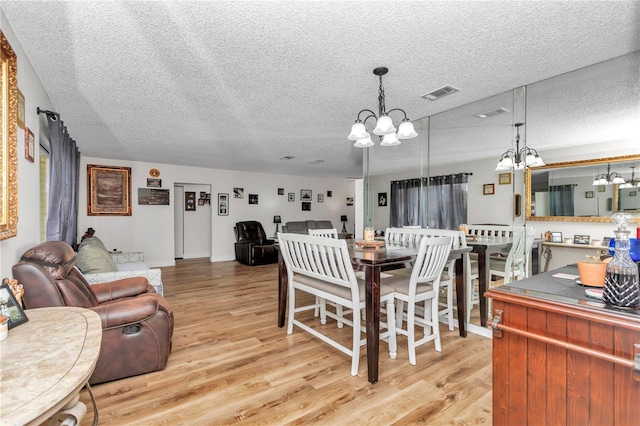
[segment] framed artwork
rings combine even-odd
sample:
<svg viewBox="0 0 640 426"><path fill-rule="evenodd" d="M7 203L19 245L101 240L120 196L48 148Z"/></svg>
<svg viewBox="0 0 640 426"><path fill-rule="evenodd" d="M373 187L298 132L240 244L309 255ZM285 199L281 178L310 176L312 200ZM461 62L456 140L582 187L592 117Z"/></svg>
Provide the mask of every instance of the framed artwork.
<svg viewBox="0 0 640 426"><path fill-rule="evenodd" d="M87 166L88 216L131 216L131 168L127 167L104 166L88 164Z"/></svg>
<svg viewBox="0 0 640 426"><path fill-rule="evenodd" d="M330 198L332 197L332 192L333 191L329 190L327 192L327 197Z"/></svg>
<svg viewBox="0 0 640 426"><path fill-rule="evenodd" d="M288 202L294 202L295 200L295 193L288 193Z"/></svg>
<svg viewBox="0 0 640 426"><path fill-rule="evenodd" d="M300 200L303 201L311 201L312 199L312 190L304 190L304 189L300 191Z"/></svg>
<svg viewBox="0 0 640 426"><path fill-rule="evenodd" d="M233 188L234 198L240 199L244 198L244 189L242 188L235 187Z"/></svg>
<svg viewBox="0 0 640 426"><path fill-rule="evenodd" d="M630 191L629 194L630 197L635 197L637 193L637 191Z"/></svg>
<svg viewBox="0 0 640 426"><path fill-rule="evenodd" d="M495 191L494 186L494 184L484 184L483 187L483 195L493 195Z"/></svg>
<svg viewBox="0 0 640 426"><path fill-rule="evenodd" d="M199 198L198 201L198 206L204 206L205 203L205 199L201 198Z"/></svg>
<svg viewBox="0 0 640 426"><path fill-rule="evenodd" d="M142 188L138 188L138 205L170 205L170 193L168 189L158 189Z"/></svg>
<svg viewBox="0 0 640 426"><path fill-rule="evenodd" d="M147 178L147 187L157 188L161 188L162 186L162 181L161 179L153 178Z"/></svg>
<svg viewBox="0 0 640 426"><path fill-rule="evenodd" d="M24 129L25 127L25 100L24 96L20 90L18 88L17 93L18 93L17 104L17 123L19 127Z"/></svg>
<svg viewBox="0 0 640 426"><path fill-rule="evenodd" d="M34 162L35 144L35 138L33 132L29 129L25 127L25 157L29 162Z"/></svg>
<svg viewBox="0 0 640 426"><path fill-rule="evenodd" d="M185 191L185 211L195 211L196 209L196 193L191 191L187 191L186 193Z"/></svg>
<svg viewBox="0 0 640 426"><path fill-rule="evenodd" d="M218 193L218 215L221 216L228 216L229 212L229 194L227 193Z"/></svg>
<svg viewBox="0 0 640 426"><path fill-rule="evenodd" d="M378 193L378 206L387 206L387 193L385 192L383 193Z"/></svg>
<svg viewBox="0 0 640 426"><path fill-rule="evenodd" d="M511 184L511 173L500 173L499 176L499 183L500 185Z"/></svg>
<svg viewBox="0 0 640 426"><path fill-rule="evenodd" d="M605 185L600 185L597 187L597 191L600 192L605 192Z"/></svg>
<svg viewBox="0 0 640 426"><path fill-rule="evenodd" d="M574 239L573 242L574 244L589 245L590 241L590 236L588 235L574 235Z"/></svg>
<svg viewBox="0 0 640 426"><path fill-rule="evenodd" d="M18 303L10 287L7 283L8 279L6 277L0 287L0 314L4 315L8 317L8 328L11 329L19 325L28 321L28 318L21 307Z"/></svg>
<svg viewBox="0 0 640 426"><path fill-rule="evenodd" d="M200 197L198 198L204 199L206 196L206 192L204 191L200 191L199 195Z"/></svg>
<svg viewBox="0 0 640 426"><path fill-rule="evenodd" d="M278 188L278 192L277 190L278 195L284 195L284 188Z"/></svg>
<svg viewBox="0 0 640 426"><path fill-rule="evenodd" d="M352 206L354 205L354 201L353 197L347 197L346 200L346 205L348 206Z"/></svg>
<svg viewBox="0 0 640 426"><path fill-rule="evenodd" d="M551 242L557 243L561 243L563 242L562 233L560 232L551 232Z"/></svg>
<svg viewBox="0 0 640 426"><path fill-rule="evenodd" d="M585 198L594 198L594 191L586 191L585 194Z"/></svg>
<svg viewBox="0 0 640 426"><path fill-rule="evenodd" d="M311 202L302 202L302 211L311 211Z"/></svg>
<svg viewBox="0 0 640 426"><path fill-rule="evenodd" d="M324 201L324 195L322 194L318 194L317 197L317 202L319 203L323 203Z"/></svg>
<svg viewBox="0 0 640 426"><path fill-rule="evenodd" d="M249 199L248 204L257 205L258 203L258 194L249 194Z"/></svg>
<svg viewBox="0 0 640 426"><path fill-rule="evenodd" d="M612 239L612 237L603 237L602 241L602 245L608 247Z"/></svg>

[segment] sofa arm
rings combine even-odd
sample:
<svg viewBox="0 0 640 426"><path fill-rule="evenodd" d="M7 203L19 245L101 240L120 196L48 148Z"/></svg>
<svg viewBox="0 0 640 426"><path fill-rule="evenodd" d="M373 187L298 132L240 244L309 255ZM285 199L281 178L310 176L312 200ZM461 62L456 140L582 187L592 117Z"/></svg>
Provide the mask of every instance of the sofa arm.
<svg viewBox="0 0 640 426"><path fill-rule="evenodd" d="M150 297L139 297L134 299L127 299L120 301L116 301L112 303L105 303L91 309L100 316L103 330L111 328L115 328L144 321L153 316L158 310L158 303L157 299Z"/></svg>
<svg viewBox="0 0 640 426"><path fill-rule="evenodd" d="M132 277L130 278L92 285L92 290L93 290L99 303L102 303L123 298L139 296L138 295L151 292L156 293L145 277Z"/></svg>
<svg viewBox="0 0 640 426"><path fill-rule="evenodd" d="M87 282L91 285L115 281L128 278L137 277L145 277L158 294L163 295L163 284L161 280L161 270L156 268L152 269L124 271L88 274L83 274Z"/></svg>
<svg viewBox="0 0 640 426"><path fill-rule="evenodd" d="M144 252L126 252L112 253L110 252L111 257L116 264L131 263L140 262L144 262Z"/></svg>

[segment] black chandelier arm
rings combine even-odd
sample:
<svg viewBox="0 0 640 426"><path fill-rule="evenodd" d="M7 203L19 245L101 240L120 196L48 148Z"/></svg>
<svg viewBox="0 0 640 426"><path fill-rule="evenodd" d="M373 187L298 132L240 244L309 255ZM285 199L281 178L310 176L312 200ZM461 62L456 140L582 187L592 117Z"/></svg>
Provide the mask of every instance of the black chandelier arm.
<svg viewBox="0 0 640 426"><path fill-rule="evenodd" d="M377 119L378 118L376 114L372 111L368 109L363 109L358 113L356 122L365 122L370 118L373 116L373 117ZM360 115L365 112L371 113L363 120L361 120Z"/></svg>
<svg viewBox="0 0 640 426"><path fill-rule="evenodd" d="M393 108L395 109L392 109L387 112L386 111L386 115L389 115L391 112L398 111L402 112L404 114L404 118L403 121L408 120L406 112L402 109L398 108Z"/></svg>

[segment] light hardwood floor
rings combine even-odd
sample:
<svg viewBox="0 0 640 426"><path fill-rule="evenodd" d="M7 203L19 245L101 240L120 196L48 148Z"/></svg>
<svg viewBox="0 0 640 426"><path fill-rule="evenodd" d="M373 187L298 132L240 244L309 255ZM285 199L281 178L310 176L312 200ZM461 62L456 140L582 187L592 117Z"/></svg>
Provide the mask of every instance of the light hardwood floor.
<svg viewBox="0 0 640 426"><path fill-rule="evenodd" d="M277 326L277 265L250 267L233 262L210 263L207 259L179 260L175 267L162 268L165 297L173 308L175 319L172 351L166 370L93 386L101 425L199 425L244 424L278 425L293 424L357 425L423 424L434 425L491 424L491 340L471 334L464 340L441 323L443 352L437 353L431 343L417 348L417 366L411 366L408 361L405 338L398 335L398 357L394 360L389 359L386 344L381 342L379 383L372 385L367 381L366 350L363 346L358 377L350 376L350 357L296 327L292 335ZM309 319L349 343L350 327L339 329L331 319L323 327L309 312ZM90 411L82 424L90 425L94 417ZM91 408L87 393L83 390L81 398Z"/></svg>

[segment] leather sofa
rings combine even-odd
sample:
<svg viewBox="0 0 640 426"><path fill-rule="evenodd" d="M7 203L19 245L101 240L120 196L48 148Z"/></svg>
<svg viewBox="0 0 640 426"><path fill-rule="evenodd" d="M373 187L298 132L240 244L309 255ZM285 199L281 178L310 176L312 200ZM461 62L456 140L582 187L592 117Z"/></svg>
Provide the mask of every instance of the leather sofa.
<svg viewBox="0 0 640 426"><path fill-rule="evenodd" d="M252 266L264 264L278 263L278 248L275 244L275 240L267 238L266 234L260 222L256 221L243 221L237 222L234 231L236 239L235 248L235 255L236 261L246 265Z"/></svg>
<svg viewBox="0 0 640 426"><path fill-rule="evenodd" d="M88 383L95 384L164 369L170 352L174 321L172 309L163 297L156 293L145 277L134 277L90 286L75 265L75 253L71 246L61 241L48 241L26 251L19 262L12 269L13 275L24 287L23 301L26 309L45 307L74 306L93 310L100 316L103 329L101 347L96 367Z"/></svg>
<svg viewBox="0 0 640 426"><path fill-rule="evenodd" d="M282 226L282 232L285 233L308 234L309 229L330 229L334 228L331 221L325 220L308 220L304 221L294 221L288 222ZM351 238L351 234L347 232L338 232L338 239L347 239Z"/></svg>

